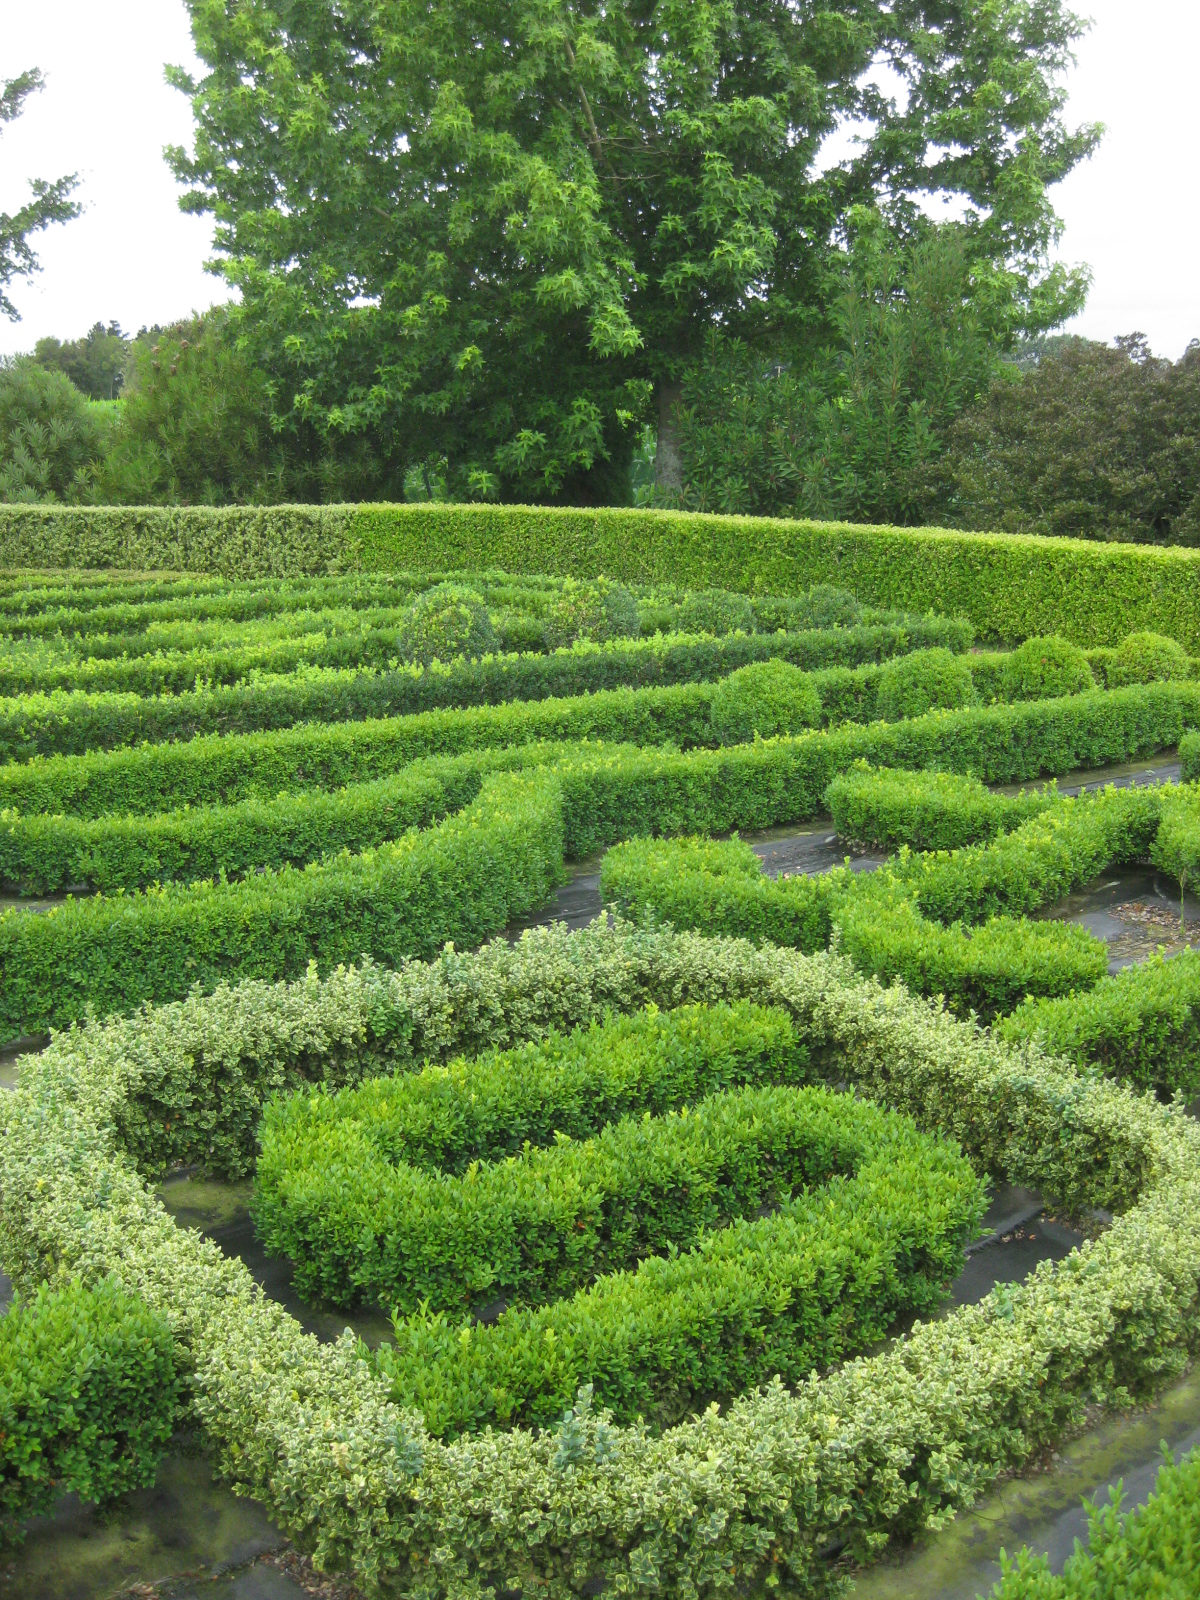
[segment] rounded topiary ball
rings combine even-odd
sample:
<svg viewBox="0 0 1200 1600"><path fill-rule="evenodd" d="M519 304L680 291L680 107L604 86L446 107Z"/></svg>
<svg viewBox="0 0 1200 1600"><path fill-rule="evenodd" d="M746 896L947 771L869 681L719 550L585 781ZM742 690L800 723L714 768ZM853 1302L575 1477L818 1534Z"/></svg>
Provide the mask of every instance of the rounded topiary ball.
<svg viewBox="0 0 1200 1600"><path fill-rule="evenodd" d="M917 651L888 661L881 669L877 692L876 714L879 719L890 722L921 716L933 709L952 709L978 703L970 667L964 657L954 655L945 647Z"/></svg>
<svg viewBox="0 0 1200 1600"><path fill-rule="evenodd" d="M544 620L547 645L551 650L568 646L580 639L602 642L614 638L640 636L640 615L637 600L625 586L601 578L587 583L567 579L549 603Z"/></svg>
<svg viewBox="0 0 1200 1600"><path fill-rule="evenodd" d="M674 630L683 633L704 633L721 637L737 631L749 633L756 630L755 609L748 597L734 592L718 590L699 590L688 593L675 609Z"/></svg>
<svg viewBox="0 0 1200 1600"><path fill-rule="evenodd" d="M1116 649L1107 663L1106 677L1109 688L1188 677L1190 672L1189 657L1183 647L1174 639L1151 632L1139 632L1129 635Z"/></svg>
<svg viewBox="0 0 1200 1600"><path fill-rule="evenodd" d="M766 738L799 733L820 723L822 706L819 694L809 674L784 661L770 660L746 665L717 684L710 710L710 723L717 740L727 745L751 742L756 737Z"/></svg>
<svg viewBox="0 0 1200 1600"><path fill-rule="evenodd" d="M1057 635L1029 639L1011 653L1004 670L1003 685L1006 698L1012 701L1052 698L1079 693L1095 687L1095 680L1086 655L1081 648Z"/></svg>
<svg viewBox="0 0 1200 1600"><path fill-rule="evenodd" d="M400 625L397 642L400 654L407 661L425 666L434 661L448 662L461 657L475 659L499 649L498 640L482 597L468 588L445 582L419 595Z"/></svg>

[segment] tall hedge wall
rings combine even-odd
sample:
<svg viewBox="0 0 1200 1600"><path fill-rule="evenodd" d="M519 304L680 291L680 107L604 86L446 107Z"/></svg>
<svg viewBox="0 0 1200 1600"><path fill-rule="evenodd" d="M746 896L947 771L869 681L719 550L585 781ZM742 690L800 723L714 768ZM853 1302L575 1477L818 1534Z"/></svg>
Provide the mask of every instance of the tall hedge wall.
<svg viewBox="0 0 1200 1600"><path fill-rule="evenodd" d="M1009 641L1056 631L1087 645L1113 645L1137 628L1164 632L1200 652L1200 553L1188 550L1028 537L616 509L586 510L432 504L224 509L0 507L0 567L77 565L216 571L230 576L295 575L352 569L484 568L721 586L751 592L794 593L816 582L837 582L871 604L941 611L970 618L982 638Z"/></svg>

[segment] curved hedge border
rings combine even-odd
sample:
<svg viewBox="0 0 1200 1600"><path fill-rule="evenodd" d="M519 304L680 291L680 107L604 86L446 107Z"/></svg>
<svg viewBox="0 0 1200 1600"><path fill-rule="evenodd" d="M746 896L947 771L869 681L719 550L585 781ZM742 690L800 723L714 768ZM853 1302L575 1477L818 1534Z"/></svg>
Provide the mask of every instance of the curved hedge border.
<svg viewBox="0 0 1200 1600"><path fill-rule="evenodd" d="M863 603L937 610L970 618L982 637L1010 642L1055 631L1081 644L1114 645L1133 628L1153 629L1200 652L1200 557L1193 550L1034 537L619 509L585 510L504 506L427 504L213 509L0 507L0 566L161 567L238 576L295 575L436 567L572 575L790 595L827 582L852 591Z"/></svg>
<svg viewBox="0 0 1200 1600"><path fill-rule="evenodd" d="M324 722L395 716L440 708L536 701L556 695L575 696L616 687L688 684L721 677L751 661L782 659L805 668L874 661L927 644L969 646L970 626L943 618L916 619L913 623L795 633L706 636L653 636L645 640L618 639L601 645L582 643L545 655L534 653L487 656L479 660L373 670L315 668L176 694L144 695L128 692L57 691L0 698L0 762L24 761L36 755L77 754L148 741L185 740L210 732L232 734L285 728L311 720Z"/></svg>
<svg viewBox="0 0 1200 1600"><path fill-rule="evenodd" d="M401 1405L417 1409L432 1437L515 1424L548 1426L563 1417L586 1378L592 1399L622 1423L676 1424L714 1394L739 1395L769 1380L794 1383L884 1339L899 1318L938 1311L986 1206L983 1186L955 1145L919 1132L908 1117L824 1088L731 1090L675 1116L615 1125L578 1151L534 1152L523 1159L553 1183L548 1163L574 1159L580 1184L641 1147L639 1216L655 1222L647 1178L669 1184L671 1172L702 1194L707 1181L730 1182L719 1161L741 1161L745 1185L703 1233L680 1213L659 1247L629 1271L610 1259L595 1262L601 1275L545 1305L515 1305L486 1327L430 1316L426 1306L395 1324L396 1343L381 1346L374 1360ZM770 1170L786 1185L802 1184L803 1193L781 1197L770 1187ZM686 1159L698 1136L706 1142L705 1166ZM748 1171L752 1139L763 1164L758 1173ZM765 1217L751 1214L757 1203L780 1201ZM504 1164L504 1179L512 1182L514 1162Z"/></svg>
<svg viewBox="0 0 1200 1600"><path fill-rule="evenodd" d="M522 941L386 975L349 972L272 991L256 986L63 1035L26 1067L4 1114L0 1258L17 1280L116 1270L171 1321L184 1358L194 1363L194 1404L223 1470L328 1567L351 1566L363 1583L433 1600L477 1594L480 1580L569 1600L589 1574L623 1591L707 1595L772 1581L781 1565L794 1592L814 1598L832 1593L831 1549L869 1561L890 1538L908 1539L972 1502L995 1477L1053 1442L1093 1404L1122 1405L1181 1371L1198 1337L1200 1131L1180 1113L959 1024L906 995L857 978L840 959L596 925L582 935L547 929ZM339 1074L354 1051L399 1063L414 1049L443 1058L489 1032L499 1042L590 1019L615 994L628 1005L747 997L788 1007L804 1040L864 1093L959 1141L977 1168L1036 1186L1056 1204L1122 1212L1104 1236L1012 1287L789 1393L775 1384L656 1436L607 1426L582 1403L561 1430L484 1435L438 1446L371 1376L350 1337L324 1348L257 1289L243 1264L172 1222L125 1154L128 1131L151 1166L219 1124L222 1140L253 1141L254 1118L240 1118L237 1085L291 1071ZM184 1091L183 1132L149 1119L146 1111L171 1084Z"/></svg>
<svg viewBox="0 0 1200 1600"><path fill-rule="evenodd" d="M892 765L941 765L1012 782L1156 749L1200 717L1200 683L1171 683L1008 706L935 713L910 722L870 725L711 751L638 750L620 746L556 752L551 744L460 759L491 773L487 789L469 808L428 830L372 851L264 873L236 882L202 883L68 902L33 916L19 908L0 916L0 1028L26 1035L85 1016L89 1008L128 1009L143 1000L161 1001L232 978L296 974L310 958L329 965L370 953L392 961L430 952L447 938L474 943L543 903L568 857L583 858L602 846L643 834L723 831L796 821L819 812L829 780L861 757ZM828 906L815 903L806 913L817 931L803 947L819 948L828 936ZM1003 949L968 991L979 996L989 970L1006 984ZM493 798L507 796L519 826L507 829ZM920 887L928 909L937 885L931 869ZM1086 969L1100 955L1097 947L1075 951ZM1057 941L1071 960L1066 934Z"/></svg>

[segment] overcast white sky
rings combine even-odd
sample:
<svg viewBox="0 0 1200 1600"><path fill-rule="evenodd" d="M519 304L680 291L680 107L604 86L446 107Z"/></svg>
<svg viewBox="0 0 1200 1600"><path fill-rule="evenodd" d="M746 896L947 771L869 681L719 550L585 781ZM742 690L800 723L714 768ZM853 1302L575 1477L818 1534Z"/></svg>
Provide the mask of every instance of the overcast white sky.
<svg viewBox="0 0 1200 1600"><path fill-rule="evenodd" d="M24 199L27 179L79 171L83 218L39 236L43 273L10 291L23 321L0 320L0 353L29 348L43 334L76 337L97 320L117 319L127 330L180 317L221 297L222 284L202 270L211 242L210 221L178 212L175 185L160 155L164 145L189 139L188 102L163 84L163 62L193 63L186 14L180 0L0 0L0 79L36 65L47 75L47 88L0 137L0 210L13 211ZM1197 111L1196 64L1200 57L1200 4L1192 0L1078 0L1075 7L1095 20L1070 79L1072 121L1103 121L1109 130L1098 155L1056 190L1056 205L1066 224L1061 253L1067 261L1089 263L1095 276L1090 302L1074 328L1097 339L1140 329L1158 353L1176 358L1200 331L1200 116Z"/></svg>

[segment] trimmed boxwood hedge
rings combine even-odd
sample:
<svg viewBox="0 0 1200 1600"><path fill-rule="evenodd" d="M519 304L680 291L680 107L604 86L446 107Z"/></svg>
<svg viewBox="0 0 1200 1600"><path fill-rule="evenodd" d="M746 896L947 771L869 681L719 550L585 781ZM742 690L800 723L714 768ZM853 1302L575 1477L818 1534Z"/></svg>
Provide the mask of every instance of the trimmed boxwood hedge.
<svg viewBox="0 0 1200 1600"><path fill-rule="evenodd" d="M52 1288L43 1282L27 1300L19 1296L0 1319L0 1544L20 1538L22 1522L47 1510L68 1492L103 1504L132 1489L153 1483L160 1460L172 1436L179 1392L172 1333L168 1322L114 1277L104 1277L89 1287L76 1279Z"/></svg>
<svg viewBox="0 0 1200 1600"><path fill-rule="evenodd" d="M634 1591L650 1577L664 1594L721 1592L734 1572L749 1590L767 1585L782 1566L798 1596L823 1600L838 1587L830 1552L869 1562L892 1540L907 1545L1082 1423L1090 1407L1125 1407L1183 1370L1194 1351L1200 1295L1200 1132L1186 1116L1025 1048L1019 1051L906 995L857 978L842 959L598 924L579 934L557 928L388 974L356 970L271 988L256 984L64 1034L25 1066L5 1111L0 1258L23 1288L45 1276L115 1269L171 1322L192 1372L191 1402L221 1469L328 1568L350 1568L361 1583L447 1600L489 1583L566 1600L584 1585ZM246 1267L169 1218L126 1153L152 1171L184 1148L254 1149L253 1093L289 1074L344 1081L347 1071L393 1069L592 1020L606 1008L738 998L785 1006L814 1058L865 1096L958 1140L975 1167L1038 1188L1053 1206L1106 1208L1117 1218L1103 1235L1019 1284L913 1330L888 1348L787 1389L774 1383L661 1433L615 1427L582 1396L557 1428L436 1442L361 1361L352 1337L322 1347L255 1285ZM155 1108L166 1093L179 1112L165 1119Z"/></svg>
<svg viewBox="0 0 1200 1600"><path fill-rule="evenodd" d="M1016 642L1036 634L1058 633L1080 644L1115 645L1133 628L1159 631L1200 653L1200 556L1192 550L1033 537L636 510L427 504L219 509L0 507L0 565L154 567L238 576L315 574L353 570L488 569L677 584L789 595L825 582L853 592L863 603L940 611L969 618L983 638Z"/></svg>

